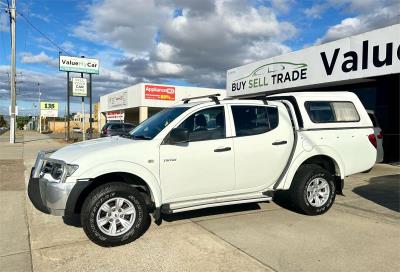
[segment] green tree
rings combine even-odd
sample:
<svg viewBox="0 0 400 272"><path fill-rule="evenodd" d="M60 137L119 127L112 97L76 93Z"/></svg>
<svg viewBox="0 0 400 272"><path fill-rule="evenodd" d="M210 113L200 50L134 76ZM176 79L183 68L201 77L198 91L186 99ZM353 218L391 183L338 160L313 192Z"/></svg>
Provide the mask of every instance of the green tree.
<svg viewBox="0 0 400 272"><path fill-rule="evenodd" d="M27 124L29 121L29 116L17 116L16 123L17 121L17 128L21 130L24 128L25 124Z"/></svg>
<svg viewBox="0 0 400 272"><path fill-rule="evenodd" d="M7 123L6 120L5 120L3 115L0 115L0 127L7 127Z"/></svg>

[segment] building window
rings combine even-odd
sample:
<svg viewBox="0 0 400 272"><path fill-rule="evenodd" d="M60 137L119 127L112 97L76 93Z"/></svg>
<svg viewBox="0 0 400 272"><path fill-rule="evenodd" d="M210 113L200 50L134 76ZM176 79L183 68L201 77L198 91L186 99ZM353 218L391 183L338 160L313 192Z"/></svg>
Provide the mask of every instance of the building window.
<svg viewBox="0 0 400 272"><path fill-rule="evenodd" d="M305 103L305 107L312 122L317 123L347 122L356 122L360 121L359 115L353 103L345 101L346 102L339 102L317 101L308 101Z"/></svg>
<svg viewBox="0 0 400 272"><path fill-rule="evenodd" d="M274 129L278 126L279 119L278 116L278 110L276 107L260 106L247 106L231 106L234 120L236 135L237 137L255 135L264 133Z"/></svg>

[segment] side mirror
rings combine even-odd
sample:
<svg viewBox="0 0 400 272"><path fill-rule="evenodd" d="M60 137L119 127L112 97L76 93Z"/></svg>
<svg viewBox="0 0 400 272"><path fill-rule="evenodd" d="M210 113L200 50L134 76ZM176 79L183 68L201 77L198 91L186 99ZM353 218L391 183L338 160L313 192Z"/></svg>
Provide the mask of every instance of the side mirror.
<svg viewBox="0 0 400 272"><path fill-rule="evenodd" d="M169 137L169 142L170 144L174 144L185 143L189 141L189 131L188 129L180 128L175 128L171 130Z"/></svg>

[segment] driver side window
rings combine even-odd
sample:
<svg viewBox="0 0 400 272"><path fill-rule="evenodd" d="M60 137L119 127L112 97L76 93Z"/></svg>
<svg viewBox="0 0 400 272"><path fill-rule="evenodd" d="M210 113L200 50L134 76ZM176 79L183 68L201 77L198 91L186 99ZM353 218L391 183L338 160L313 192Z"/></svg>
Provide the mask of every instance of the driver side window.
<svg viewBox="0 0 400 272"><path fill-rule="evenodd" d="M190 116L182 123L177 127L187 129L189 132L189 140L190 142L210 140L220 139L225 138L226 133L225 126L225 121L224 106L219 106L202 110L195 113Z"/></svg>

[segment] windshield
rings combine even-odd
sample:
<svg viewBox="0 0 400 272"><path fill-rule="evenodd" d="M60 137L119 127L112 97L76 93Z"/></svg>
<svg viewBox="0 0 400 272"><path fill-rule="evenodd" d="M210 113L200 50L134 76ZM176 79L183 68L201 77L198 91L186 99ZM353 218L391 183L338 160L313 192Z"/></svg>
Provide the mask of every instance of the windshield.
<svg viewBox="0 0 400 272"><path fill-rule="evenodd" d="M188 107L176 107L174 108L168 108L154 115L137 126L136 128L129 132L132 138L137 139L144 139L148 140L152 139L160 132L169 124L180 115L184 112L190 108Z"/></svg>

